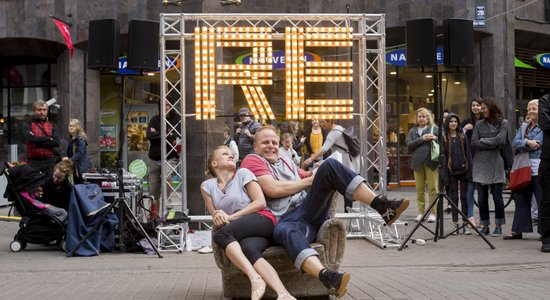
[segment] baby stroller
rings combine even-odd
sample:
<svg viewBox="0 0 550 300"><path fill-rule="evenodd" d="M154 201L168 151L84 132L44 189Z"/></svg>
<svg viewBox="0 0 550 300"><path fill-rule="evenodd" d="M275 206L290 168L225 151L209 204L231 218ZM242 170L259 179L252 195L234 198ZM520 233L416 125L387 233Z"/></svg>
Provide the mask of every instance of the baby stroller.
<svg viewBox="0 0 550 300"><path fill-rule="evenodd" d="M28 243L37 244L48 244L55 241L57 245L62 245L65 237L65 226L56 218L46 214L22 197L19 193L24 190L31 191L45 182L47 175L35 170L31 167L26 165L16 166L12 166L6 163L3 173L7 176L7 185L4 197L13 203L17 211L22 218L19 224L19 229L13 240L10 244L10 251L17 252L24 250Z"/></svg>

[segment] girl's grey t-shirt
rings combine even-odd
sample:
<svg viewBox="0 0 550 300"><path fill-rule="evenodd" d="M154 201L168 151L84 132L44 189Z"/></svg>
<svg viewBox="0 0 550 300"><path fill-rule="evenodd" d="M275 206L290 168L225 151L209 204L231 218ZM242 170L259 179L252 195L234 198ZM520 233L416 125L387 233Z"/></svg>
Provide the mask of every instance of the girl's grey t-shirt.
<svg viewBox="0 0 550 300"><path fill-rule="evenodd" d="M247 169L242 168L236 171L235 176L231 179L223 190L218 189L217 178L208 179L201 184L201 188L212 198L215 208L223 210L226 214L232 214L246 207L251 201L249 196L245 188L246 185L252 181L257 181L257 179L251 171Z"/></svg>

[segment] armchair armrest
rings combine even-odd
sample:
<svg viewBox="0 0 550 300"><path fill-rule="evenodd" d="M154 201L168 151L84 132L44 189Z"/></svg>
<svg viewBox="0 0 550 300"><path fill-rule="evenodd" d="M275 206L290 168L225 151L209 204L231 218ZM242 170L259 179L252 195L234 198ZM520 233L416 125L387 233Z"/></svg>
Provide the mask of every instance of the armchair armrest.
<svg viewBox="0 0 550 300"><path fill-rule="evenodd" d="M337 271L341 263L344 255L346 238L347 236L345 225L342 221L337 219L331 218L324 222L317 234L316 238L316 242L324 245L325 256L327 260L327 267Z"/></svg>

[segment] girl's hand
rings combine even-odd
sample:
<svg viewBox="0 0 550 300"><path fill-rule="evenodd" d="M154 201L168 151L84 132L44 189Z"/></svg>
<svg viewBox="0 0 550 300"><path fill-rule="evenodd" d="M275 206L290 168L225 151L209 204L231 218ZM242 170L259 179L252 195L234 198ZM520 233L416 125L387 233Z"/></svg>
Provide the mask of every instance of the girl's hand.
<svg viewBox="0 0 550 300"><path fill-rule="evenodd" d="M229 222L229 217L224 211L220 210L216 210L213 217L213 222L215 226L221 227L227 225Z"/></svg>
<svg viewBox="0 0 550 300"><path fill-rule="evenodd" d="M530 147L528 148L534 149L536 149L541 145L537 142L539 141L533 140L527 140L526 144Z"/></svg>
<svg viewBox="0 0 550 300"><path fill-rule="evenodd" d="M462 128L466 131L473 130L473 126L472 124L468 124L466 125Z"/></svg>

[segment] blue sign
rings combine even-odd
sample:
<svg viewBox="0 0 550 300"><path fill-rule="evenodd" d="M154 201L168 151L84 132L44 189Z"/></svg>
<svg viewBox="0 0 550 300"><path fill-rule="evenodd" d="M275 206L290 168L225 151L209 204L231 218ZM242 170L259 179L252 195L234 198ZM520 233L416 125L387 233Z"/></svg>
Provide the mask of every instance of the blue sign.
<svg viewBox="0 0 550 300"><path fill-rule="evenodd" d="M535 56L535 61L540 65L546 68L550 68L550 53L543 53Z"/></svg>
<svg viewBox="0 0 550 300"><path fill-rule="evenodd" d="M127 69L128 60L127 56L121 56L123 57L119 57L118 68L115 72L114 70L113 73L124 75L140 75L140 72L136 70ZM169 70L177 67L178 63L175 59L167 57L166 59L165 66L167 70ZM160 72L160 60L159 58L158 68L154 71L148 71L151 72Z"/></svg>
<svg viewBox="0 0 550 300"><path fill-rule="evenodd" d="M284 69L286 64L286 58L284 50L281 50L273 52L272 57L272 69L277 70ZM247 65L252 64L252 54L246 54L239 56L236 60L236 64L243 64ZM305 52L304 57L305 61L321 61L319 55L313 53Z"/></svg>
<svg viewBox="0 0 550 300"><path fill-rule="evenodd" d="M399 48L401 49L397 49L386 52L386 63L392 65L402 67L406 67L406 49L404 48ZM439 65L443 64L443 48L437 48L437 54L436 52L437 60L437 64Z"/></svg>

